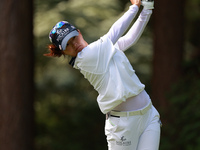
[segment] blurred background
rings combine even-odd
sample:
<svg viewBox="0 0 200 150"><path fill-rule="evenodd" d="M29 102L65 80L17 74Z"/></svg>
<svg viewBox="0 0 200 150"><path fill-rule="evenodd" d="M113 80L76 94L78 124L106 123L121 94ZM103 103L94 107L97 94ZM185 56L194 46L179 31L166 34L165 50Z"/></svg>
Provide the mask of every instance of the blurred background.
<svg viewBox="0 0 200 150"><path fill-rule="evenodd" d="M59 0L8 0L1 0L0 5L0 106L0 150L101 150L108 149L104 130L105 115L101 113L96 101L97 93L89 83L78 71L69 66L66 58L52 58L44 57L43 54L48 52L47 47L49 43L48 33L58 21L66 20L73 24L80 29L85 39L89 43L95 41L106 33L114 22L127 10L131 4L129 0L67 0L63 1ZM200 32L200 0L171 0L165 1L157 0L155 3L155 9L151 18L144 32L138 42L126 52L126 54L140 79L146 86L146 91L149 93L153 103L160 113L163 125L161 133L160 150L200 150L200 138L199 134L200 124L200 113L199 109L200 101L200 40L199 36Z"/></svg>

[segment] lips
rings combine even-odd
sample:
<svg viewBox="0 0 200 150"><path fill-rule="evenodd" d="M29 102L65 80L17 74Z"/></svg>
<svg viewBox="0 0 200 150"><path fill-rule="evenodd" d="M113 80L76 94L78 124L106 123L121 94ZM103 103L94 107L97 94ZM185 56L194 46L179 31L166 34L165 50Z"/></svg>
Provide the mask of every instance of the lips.
<svg viewBox="0 0 200 150"><path fill-rule="evenodd" d="M80 44L78 47L77 45L76 51L78 52L82 51L83 48Z"/></svg>

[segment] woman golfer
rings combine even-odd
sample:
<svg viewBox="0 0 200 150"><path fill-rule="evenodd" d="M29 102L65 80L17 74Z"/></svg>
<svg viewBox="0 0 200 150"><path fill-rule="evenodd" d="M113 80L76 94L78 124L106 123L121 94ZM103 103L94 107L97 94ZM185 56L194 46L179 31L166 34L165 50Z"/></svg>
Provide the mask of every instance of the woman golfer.
<svg viewBox="0 0 200 150"><path fill-rule="evenodd" d="M119 19L114 23L108 32L98 40L90 44L87 43L83 38L81 32L68 22L62 21L56 24L51 31L49 35L50 40L52 43L49 47L50 53L44 55L47 56L57 56L66 55L71 56L70 64L73 68L78 69L91 84L98 93L97 101L101 110L106 116L105 133L107 137L108 146L109 150L156 150L159 148L160 132L160 123L159 114L152 104L150 97L148 95L144 89L146 87L140 81L136 75L130 63L124 53L129 47L136 43L138 39L141 35L152 13L154 2L152 1L142 1L143 8L137 20L126 34L122 36L132 22L138 11L141 4L141 0L130 0L133 5L130 6L128 11Z"/></svg>

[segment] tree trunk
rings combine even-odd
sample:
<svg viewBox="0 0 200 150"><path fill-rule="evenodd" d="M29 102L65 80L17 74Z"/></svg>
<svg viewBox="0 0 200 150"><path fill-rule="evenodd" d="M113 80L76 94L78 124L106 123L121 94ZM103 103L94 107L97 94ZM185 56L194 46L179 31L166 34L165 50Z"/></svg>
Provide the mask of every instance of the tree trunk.
<svg viewBox="0 0 200 150"><path fill-rule="evenodd" d="M33 90L34 92L33 83L33 32L32 34L33 26L33 2L30 0L0 0L0 21L1 19L0 28L1 29L0 36L0 150L33 150L33 131L34 127L33 114L34 114L33 107Z"/></svg>
<svg viewBox="0 0 200 150"><path fill-rule="evenodd" d="M157 108L167 113L168 107L168 102L166 96L167 92L169 92L171 85L177 81L181 75L181 66L183 54L184 32L184 0L170 0L166 1L161 0L159 1L155 1L155 7L153 19L154 21L154 45L153 66L152 89L152 98Z"/></svg>

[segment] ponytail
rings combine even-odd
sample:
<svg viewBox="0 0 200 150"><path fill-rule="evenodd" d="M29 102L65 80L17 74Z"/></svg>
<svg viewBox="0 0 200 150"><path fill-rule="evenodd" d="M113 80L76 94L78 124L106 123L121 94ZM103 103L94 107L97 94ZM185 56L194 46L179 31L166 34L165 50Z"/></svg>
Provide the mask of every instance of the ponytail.
<svg viewBox="0 0 200 150"><path fill-rule="evenodd" d="M50 52L46 54L42 54L45 56L54 57L62 57L60 56L65 55L64 52L54 45L53 44L49 44L51 45L48 45L48 49Z"/></svg>

